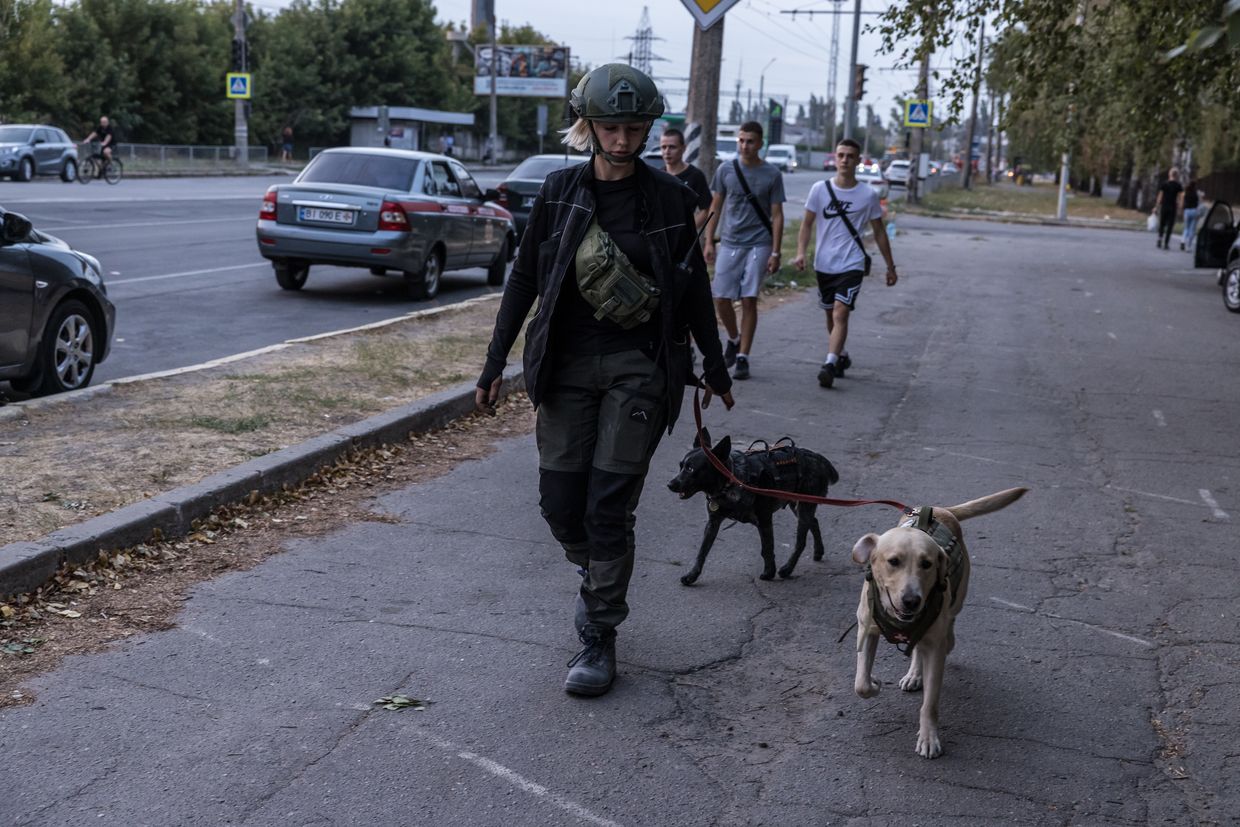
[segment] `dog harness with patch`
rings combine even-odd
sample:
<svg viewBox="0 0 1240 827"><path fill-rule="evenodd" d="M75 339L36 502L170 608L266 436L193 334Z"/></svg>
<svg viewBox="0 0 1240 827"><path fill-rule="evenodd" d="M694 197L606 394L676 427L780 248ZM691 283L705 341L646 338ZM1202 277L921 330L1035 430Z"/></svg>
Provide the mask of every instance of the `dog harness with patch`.
<svg viewBox="0 0 1240 827"><path fill-rule="evenodd" d="M869 600L871 615L885 639L907 656L911 656L914 648L938 616L942 608L944 587L937 582L917 617L905 622L892 616L883 608L873 576L871 567L868 563L865 569L866 580L870 583ZM924 532L946 553L948 561L948 579L951 584L953 595L958 594L963 572L963 549L958 537L945 525L933 518L933 509L928 506L920 506L913 509L898 526L916 528Z"/></svg>

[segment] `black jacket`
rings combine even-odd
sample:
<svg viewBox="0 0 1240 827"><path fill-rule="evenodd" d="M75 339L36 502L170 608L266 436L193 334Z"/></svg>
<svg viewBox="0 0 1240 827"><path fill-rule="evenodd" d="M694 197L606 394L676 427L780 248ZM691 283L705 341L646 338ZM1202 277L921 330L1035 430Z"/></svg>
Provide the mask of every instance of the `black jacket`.
<svg viewBox="0 0 1240 827"><path fill-rule="evenodd" d="M523 362L527 392L536 408L542 402L550 375L547 352L553 314L563 280L571 267L595 211L593 162L586 163L549 174L535 201L501 302L479 387L488 388L504 369L510 351L536 298L540 301L526 332ZM641 234L651 243L654 277L662 293L660 304L662 341L661 360L668 377L669 433L680 410L686 385L693 382L688 338L691 334L703 354L704 377L714 391L722 394L731 388L731 379L724 364L706 266L697 242L693 214L696 195L673 176L654 170L639 160L634 169L644 207ZM688 267L677 266L688 259Z"/></svg>

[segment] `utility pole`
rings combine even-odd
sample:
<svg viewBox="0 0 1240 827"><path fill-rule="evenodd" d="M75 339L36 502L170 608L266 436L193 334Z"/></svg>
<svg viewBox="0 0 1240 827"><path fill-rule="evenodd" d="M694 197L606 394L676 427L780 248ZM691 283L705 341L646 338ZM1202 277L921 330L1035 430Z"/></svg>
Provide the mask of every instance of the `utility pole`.
<svg viewBox="0 0 1240 827"><path fill-rule="evenodd" d="M873 107L867 104L866 109L865 138L863 155L863 159L870 157L870 143L873 121Z"/></svg>
<svg viewBox="0 0 1240 827"><path fill-rule="evenodd" d="M844 131L844 139L851 139L855 132L858 101L856 94L857 66L858 57L861 11L861 0L855 0L855 6L853 16L853 25L849 82L849 93L846 103Z"/></svg>
<svg viewBox="0 0 1240 827"><path fill-rule="evenodd" d="M234 142L238 163L242 166L248 166L248 127L246 115L246 100L236 99L234 103ZM246 33L246 19L243 0L234 0L234 39L237 43L236 50L240 58L235 71L248 72L248 63Z"/></svg>
<svg viewBox="0 0 1240 827"><path fill-rule="evenodd" d="M699 167L709 180L713 179L716 162L715 157L724 24L725 19L721 18L705 31L695 24L694 29L688 98L686 108L686 161Z"/></svg>
<svg viewBox="0 0 1240 827"><path fill-rule="evenodd" d="M490 71L491 86L489 104L489 126L488 149L489 163L493 165L497 163L498 146L497 123L498 119L497 92L497 83L499 55L497 45L497 25L494 4L494 0L487 0L487 15L490 31L491 52Z"/></svg>
<svg viewBox="0 0 1240 827"><path fill-rule="evenodd" d="M991 87L988 92L987 122L986 177L987 183L994 183L994 173L995 168L993 154L995 125L996 119L994 91Z"/></svg>
<svg viewBox="0 0 1240 827"><path fill-rule="evenodd" d="M980 25L977 58L977 64L973 88L972 105L964 163L963 189L970 189L972 177L972 148L976 133L976 125L981 79L981 73L984 50L985 34L985 23L984 17Z"/></svg>
<svg viewBox="0 0 1240 827"><path fill-rule="evenodd" d="M910 166L906 188L908 201L916 204L920 198L920 182L919 178L924 139L925 128L914 128L912 136L910 151ZM927 35L923 40L923 51L916 94L918 100L929 100L928 92L931 40Z"/></svg>
<svg viewBox="0 0 1240 827"><path fill-rule="evenodd" d="M1067 217L1067 194L1068 178L1070 174L1070 152L1066 147L1062 157L1059 185L1057 211L1057 220L1066 221ZM1072 116L1075 108L1074 99L1075 83L1070 81L1068 92L1069 101L1067 121L1065 132L1065 147L1070 146L1070 135L1073 121ZM1078 5L1078 12L1075 23L1078 30L1083 26L1085 15L1085 2L1082 0Z"/></svg>

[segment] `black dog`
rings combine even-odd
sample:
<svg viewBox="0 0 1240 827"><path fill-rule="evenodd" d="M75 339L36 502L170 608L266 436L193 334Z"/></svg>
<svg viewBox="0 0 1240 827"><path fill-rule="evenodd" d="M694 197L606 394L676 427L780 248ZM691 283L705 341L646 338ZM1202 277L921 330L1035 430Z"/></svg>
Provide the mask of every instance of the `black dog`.
<svg viewBox="0 0 1240 827"><path fill-rule="evenodd" d="M691 586L700 576L706 558L725 519L756 525L761 539L761 553L764 566L761 580L772 580L776 574L772 514L789 505L797 514L797 541L792 555L778 573L783 578L790 577L807 542L807 533L812 532L814 540L814 560L822 560L824 548L814 503L797 503L749 492L732 483L711 464L697 440L681 462L679 474L667 484L669 489L686 499L701 491L707 495L708 521L695 564L680 582ZM770 447L744 452L731 450L730 437L726 436L711 450L737 479L756 487L821 496L825 496L829 485L839 482L838 472L828 460L817 453L797 447L785 438ZM710 434L703 428L703 440L709 444Z"/></svg>

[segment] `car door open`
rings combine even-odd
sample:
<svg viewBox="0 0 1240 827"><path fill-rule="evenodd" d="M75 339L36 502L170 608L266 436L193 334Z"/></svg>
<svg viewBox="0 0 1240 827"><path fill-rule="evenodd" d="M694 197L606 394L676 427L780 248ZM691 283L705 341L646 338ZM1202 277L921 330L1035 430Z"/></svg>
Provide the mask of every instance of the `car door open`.
<svg viewBox="0 0 1240 827"><path fill-rule="evenodd" d="M1229 249L1238 234L1232 210L1226 201L1216 201L1209 210L1197 237L1194 253L1194 266L1198 268L1221 268L1225 265Z"/></svg>

